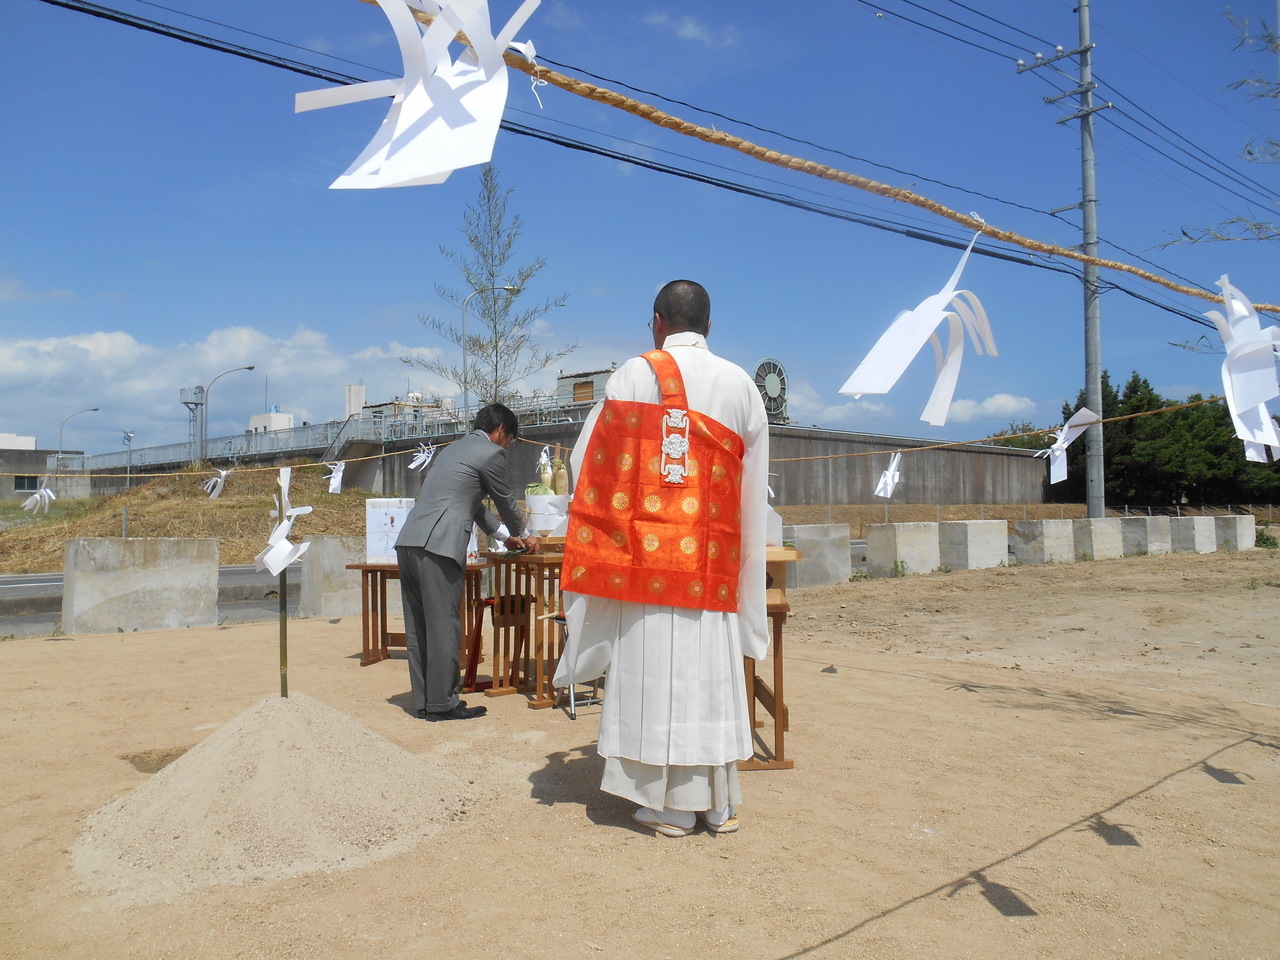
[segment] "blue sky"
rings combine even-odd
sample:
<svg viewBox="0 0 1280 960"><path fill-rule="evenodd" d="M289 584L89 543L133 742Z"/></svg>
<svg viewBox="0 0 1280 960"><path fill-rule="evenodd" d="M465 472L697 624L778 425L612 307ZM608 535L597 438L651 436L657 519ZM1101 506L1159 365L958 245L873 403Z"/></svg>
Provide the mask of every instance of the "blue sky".
<svg viewBox="0 0 1280 960"><path fill-rule="evenodd" d="M310 422L343 415L344 384L365 382L369 401L455 388L399 361L449 350L417 317L453 315L433 289L457 279L439 246L460 247L462 210L478 191L478 168L457 171L444 185L373 191L327 189L374 134L385 100L294 115L293 94L327 83L31 0L8 0L0 16L0 426L54 448L62 418L81 407L102 407L65 424L67 449L119 450L125 428L139 447L186 440L188 425L178 392L243 363L257 370L225 376L213 391L211 437L242 431L267 402ZM652 295L669 278L697 278L713 295L712 349L748 367L774 356L789 372L793 421L854 430L953 440L985 437L1015 418L1051 427L1083 384L1082 292L1073 276L975 256L961 281L987 308L1000 357L966 355L948 425L933 429L919 419L934 379L927 349L888 395L851 399L836 391L894 317L943 287L959 251L502 132L493 157L526 227L516 259L549 261L526 297L570 297L538 333L548 345L579 343L564 370L595 370L645 350ZM1044 70L1018 75L1012 60L1078 41L1071 0L934 0L919 4L1000 37L994 41L896 0L874 9L863 1L589 3L545 0L522 32L544 57L676 99L822 146L802 145L643 95L672 113L917 192L1038 240L1069 246L1080 242L1078 214L1044 214L1079 201L1079 132L1043 99L1069 84ZM1278 135L1276 106L1224 88L1252 71L1275 79L1276 60L1234 49L1238 36L1219 4L1202 0L1102 0L1092 5L1099 100L1126 100L1097 121L1100 235L1206 288L1225 273L1255 301L1278 302L1277 241L1156 247L1180 232L1234 217L1273 218L1262 190L1195 175L1148 146L1204 170L1132 121L1181 137L1267 190L1280 190L1276 169L1237 159L1246 140ZM964 242L964 230L925 212L741 157L546 86L537 104L525 76L512 72L507 120ZM371 79L399 72L399 52L381 11L355 0L113 2L119 10ZM1220 392L1219 357L1168 345L1214 334L1186 319L1114 291L1102 297L1103 363L1120 382L1136 368L1167 396ZM1103 274L1157 302L1199 315L1213 305L1127 276ZM1231 4L1238 16L1275 20L1273 0ZM997 51L991 53L905 21L912 17ZM492 0L493 20L505 22L516 0ZM1133 263L1135 258L1104 243L1102 255ZM550 388L554 369L527 386Z"/></svg>

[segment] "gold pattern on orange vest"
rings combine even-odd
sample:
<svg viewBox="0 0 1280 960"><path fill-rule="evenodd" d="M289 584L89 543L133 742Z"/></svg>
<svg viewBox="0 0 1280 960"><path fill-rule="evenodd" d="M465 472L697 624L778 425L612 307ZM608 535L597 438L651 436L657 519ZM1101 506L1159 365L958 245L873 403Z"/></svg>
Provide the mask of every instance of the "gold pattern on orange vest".
<svg viewBox="0 0 1280 960"><path fill-rule="evenodd" d="M612 408L607 408L603 411L605 422L611 423L614 420L615 416L614 412Z"/></svg>
<svg viewBox="0 0 1280 960"><path fill-rule="evenodd" d="M720 507L718 503L713 501L709 506L709 515L713 518L719 517Z"/></svg>
<svg viewBox="0 0 1280 960"><path fill-rule="evenodd" d="M625 472L631 470L634 465L634 457L628 453L622 453L617 459L617 467L620 472Z"/></svg>
<svg viewBox="0 0 1280 960"><path fill-rule="evenodd" d="M573 568L571 572L571 579L575 581L580 580L586 576L587 572L587 568L581 564Z"/></svg>
<svg viewBox="0 0 1280 960"><path fill-rule="evenodd" d="M592 528L588 526L580 526L577 531L576 536L579 541L583 543L587 543L591 542L594 536L594 532Z"/></svg>
<svg viewBox="0 0 1280 960"><path fill-rule="evenodd" d="M681 507L684 513L690 515L696 514L700 507L700 501L698 497L692 496L686 496L681 502Z"/></svg>
<svg viewBox="0 0 1280 960"><path fill-rule="evenodd" d="M618 589L625 588L627 581L626 575L615 572L609 575L610 585Z"/></svg>
<svg viewBox="0 0 1280 960"><path fill-rule="evenodd" d="M653 552L659 549L661 544L658 536L654 534L650 533L643 536L642 543L643 549L647 552Z"/></svg>
<svg viewBox="0 0 1280 960"><path fill-rule="evenodd" d="M656 576L651 578L648 584L649 591L656 594L660 594L666 589L666 583L664 578Z"/></svg>
<svg viewBox="0 0 1280 960"><path fill-rule="evenodd" d="M660 473L661 465L661 457L657 456L652 456L648 462L648 468L650 472L656 475Z"/></svg>
<svg viewBox="0 0 1280 960"><path fill-rule="evenodd" d="M705 589L702 581L698 580L694 580L689 583L687 589L688 593L693 597L701 597Z"/></svg>
<svg viewBox="0 0 1280 960"><path fill-rule="evenodd" d="M739 550L735 547L731 547L729 554L729 559L732 561L737 561L739 554Z"/></svg>
<svg viewBox="0 0 1280 960"><path fill-rule="evenodd" d="M627 539L625 533L619 530L611 534L611 540L617 547L622 548L626 547Z"/></svg>
<svg viewBox="0 0 1280 960"><path fill-rule="evenodd" d="M599 448L593 452L592 461L597 464L603 464L607 456L606 452L603 448Z"/></svg>
<svg viewBox="0 0 1280 960"><path fill-rule="evenodd" d="M646 511L650 513L656 513L660 511L663 505L662 498L654 493L646 496L643 502L643 506Z"/></svg>
<svg viewBox="0 0 1280 960"><path fill-rule="evenodd" d="M640 425L640 415L635 412L628 412L626 420L627 426L634 429Z"/></svg>
<svg viewBox="0 0 1280 960"><path fill-rule="evenodd" d="M727 470L722 464L715 464L712 469L712 478L713 482L721 482L727 477Z"/></svg>
<svg viewBox="0 0 1280 960"><path fill-rule="evenodd" d="M665 382L663 388L666 393L678 393L681 388L681 384L676 378L668 378Z"/></svg>
<svg viewBox="0 0 1280 960"><path fill-rule="evenodd" d="M594 504L597 502L599 495L598 489L594 487L589 487L583 493L583 499L586 504Z"/></svg>
<svg viewBox="0 0 1280 960"><path fill-rule="evenodd" d="M698 476L700 465L698 460L689 457L686 461L686 475L690 477Z"/></svg>
<svg viewBox="0 0 1280 960"><path fill-rule="evenodd" d="M720 553L720 545L715 541L709 541L707 548L707 554L709 558L714 559L718 558Z"/></svg>
<svg viewBox="0 0 1280 960"><path fill-rule="evenodd" d="M722 601L727 600L729 595L729 587L725 584L721 584L717 590L718 598Z"/></svg>
<svg viewBox="0 0 1280 960"><path fill-rule="evenodd" d="M614 509L620 511L627 510L630 505L630 499L626 493L620 491L613 494L611 500L611 504Z"/></svg>
<svg viewBox="0 0 1280 960"><path fill-rule="evenodd" d="M687 536L682 538L679 545L681 552L687 555L691 555L697 551L698 545L697 539L692 536Z"/></svg>

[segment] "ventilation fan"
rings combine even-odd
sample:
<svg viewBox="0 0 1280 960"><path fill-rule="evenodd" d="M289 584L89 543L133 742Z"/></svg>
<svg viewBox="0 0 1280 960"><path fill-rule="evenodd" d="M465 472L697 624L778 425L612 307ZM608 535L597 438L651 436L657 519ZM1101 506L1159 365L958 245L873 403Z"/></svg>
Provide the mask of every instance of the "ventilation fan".
<svg viewBox="0 0 1280 960"><path fill-rule="evenodd" d="M784 368L776 359L766 358L757 363L754 375L754 381L761 395L769 422L777 424L790 422L787 413L787 378Z"/></svg>

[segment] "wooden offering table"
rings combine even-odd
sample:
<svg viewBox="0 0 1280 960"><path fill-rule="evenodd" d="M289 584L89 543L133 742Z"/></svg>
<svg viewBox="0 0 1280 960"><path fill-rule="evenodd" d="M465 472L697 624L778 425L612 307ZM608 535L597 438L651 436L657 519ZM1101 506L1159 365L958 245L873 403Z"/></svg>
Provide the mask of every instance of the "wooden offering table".
<svg viewBox="0 0 1280 960"><path fill-rule="evenodd" d="M387 581L400 579L399 567L394 563L347 564L345 568L361 572L362 628L362 646L361 667L377 663L390 657L389 647L406 647L405 634L401 632L391 632L388 627ZM470 564L466 567L462 619L463 626L461 656L466 664L469 642L475 633L482 609L478 602L481 598L481 574L488 563Z"/></svg>
<svg viewBox="0 0 1280 960"><path fill-rule="evenodd" d="M763 726L763 721L757 719L757 702L773 718L773 742L770 755L755 757L739 763L739 770L769 770L794 768L794 761L786 757L784 735L789 726L789 717L784 698L784 669L783 628L790 608L786 596L786 564L802 559L802 551L792 547L768 547L766 555L766 594L767 614L772 624L772 654L773 682L771 686L756 673L756 661L744 656L744 669L748 698L750 723L753 730Z"/></svg>
<svg viewBox="0 0 1280 960"><path fill-rule="evenodd" d="M560 578L563 554L543 540L545 553L517 554L492 551L483 554L494 566L493 684L485 696L502 696L518 692L530 694L529 708L540 709L554 706L557 699L553 683L554 670L562 651L560 633L551 616L561 611Z"/></svg>

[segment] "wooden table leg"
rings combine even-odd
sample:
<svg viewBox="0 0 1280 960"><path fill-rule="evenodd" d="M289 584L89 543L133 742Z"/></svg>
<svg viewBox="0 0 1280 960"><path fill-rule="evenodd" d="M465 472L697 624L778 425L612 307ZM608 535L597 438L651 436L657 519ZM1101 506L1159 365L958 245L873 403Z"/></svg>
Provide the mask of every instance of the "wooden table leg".
<svg viewBox="0 0 1280 960"><path fill-rule="evenodd" d="M495 613L494 617L492 671L492 685L484 694L491 697L509 695L516 692L513 677L514 670L513 641L518 629L517 621L511 614L511 606L517 603L513 562L497 561L494 568Z"/></svg>
<svg viewBox="0 0 1280 960"><path fill-rule="evenodd" d="M361 570L361 613L362 635L362 654L360 665L365 666L378 662L383 658L376 655L374 650L371 602L371 587L372 571Z"/></svg>

